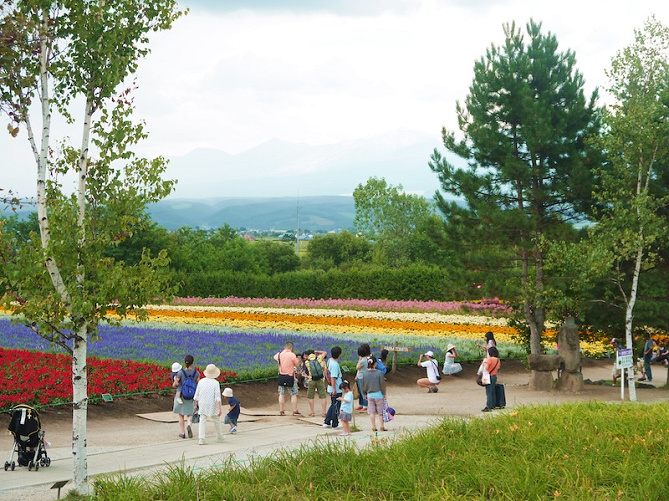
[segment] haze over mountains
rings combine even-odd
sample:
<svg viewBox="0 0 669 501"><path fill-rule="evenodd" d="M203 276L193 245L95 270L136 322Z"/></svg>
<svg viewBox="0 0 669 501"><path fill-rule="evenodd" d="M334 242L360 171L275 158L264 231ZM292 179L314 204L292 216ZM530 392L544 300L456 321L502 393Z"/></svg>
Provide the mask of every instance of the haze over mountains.
<svg viewBox="0 0 669 501"><path fill-rule="evenodd" d="M438 132L433 136L420 132L400 130L388 134L334 144L314 146L271 140L251 149L235 155L212 149L197 149L182 157L171 158L166 174L166 178L179 179L176 189L171 198L250 197L281 197L350 195L360 183L365 183L369 177L384 177L389 184L395 185L402 184L406 192L417 193L430 197L438 187L438 179L428 166L432 150L442 144Z"/></svg>
<svg viewBox="0 0 669 501"><path fill-rule="evenodd" d="M150 213L155 221L171 230L184 226L208 228L220 227L224 224L252 229L302 229L321 231L352 229L354 205L351 195L355 188L372 177L384 178L393 186L402 185L405 191L430 198L439 187L437 177L428 167L431 152L442 143L439 135L432 136L419 132L399 130L388 134L335 144L314 146L271 140L251 149L235 155L212 149L197 149L182 157L171 158L165 178L179 179L175 192L168 198L150 207Z"/></svg>

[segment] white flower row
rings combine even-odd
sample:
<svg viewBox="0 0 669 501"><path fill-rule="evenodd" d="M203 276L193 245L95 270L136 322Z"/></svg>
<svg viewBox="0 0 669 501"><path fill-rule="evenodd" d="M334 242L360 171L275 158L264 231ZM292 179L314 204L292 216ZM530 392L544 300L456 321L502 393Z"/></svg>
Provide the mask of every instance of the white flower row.
<svg viewBox="0 0 669 501"><path fill-rule="evenodd" d="M498 327L504 327L508 326L506 318L498 318L479 315L426 313L371 311L328 309L316 309L252 307L227 307L205 306L189 306L151 305L146 308L152 310L195 311L212 311L265 314L296 315L349 318L365 318L383 320L419 322L432 322L450 324L477 325L486 325Z"/></svg>

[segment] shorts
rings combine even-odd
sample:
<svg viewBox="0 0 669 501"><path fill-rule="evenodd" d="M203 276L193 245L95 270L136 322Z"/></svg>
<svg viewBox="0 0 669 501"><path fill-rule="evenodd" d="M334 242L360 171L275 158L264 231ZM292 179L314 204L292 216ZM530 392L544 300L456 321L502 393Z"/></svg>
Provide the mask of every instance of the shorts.
<svg viewBox="0 0 669 501"><path fill-rule="evenodd" d="M228 415L227 414L224 418L224 424L232 424L236 426L237 426L237 418L234 418Z"/></svg>
<svg viewBox="0 0 669 501"><path fill-rule="evenodd" d="M384 403L384 399L383 398L379 399L368 399L368 408L367 410L370 415L376 414L381 415L383 411Z"/></svg>
<svg viewBox="0 0 669 501"><path fill-rule="evenodd" d="M325 382L324 378L316 380L310 380L307 393L307 399L315 399L315 392L317 391L318 395L320 399L325 399L327 396Z"/></svg>
<svg viewBox="0 0 669 501"><path fill-rule="evenodd" d="M352 414L341 411L340 410L339 416L339 420L343 422L350 422L352 419Z"/></svg>
<svg viewBox="0 0 669 501"><path fill-rule="evenodd" d="M617 378L621 377L621 370L617 368L616 364L614 363L612 370L612 378Z"/></svg>
<svg viewBox="0 0 669 501"><path fill-rule="evenodd" d="M299 390L299 386L297 380L294 380L294 382L293 386L289 389L288 387L282 386L278 386L278 391L279 395L285 395L287 390L291 396L294 396L298 394Z"/></svg>

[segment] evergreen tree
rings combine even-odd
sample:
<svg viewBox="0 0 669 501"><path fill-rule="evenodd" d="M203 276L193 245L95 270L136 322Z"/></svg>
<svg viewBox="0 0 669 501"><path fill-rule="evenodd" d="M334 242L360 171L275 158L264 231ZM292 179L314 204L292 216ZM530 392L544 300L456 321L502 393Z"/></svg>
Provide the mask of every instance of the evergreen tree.
<svg viewBox="0 0 669 501"><path fill-rule="evenodd" d="M598 113L595 107L596 93L586 100L583 76L576 69L575 55L570 51L559 52L556 36L542 33L541 24L530 20L526 27L527 41L514 23L504 26L505 42L502 46L491 46L474 67L474 77L464 104L457 103L458 123L463 137L456 140L456 134L444 129L442 133L445 148L467 162L467 167L458 168L435 150L430 166L439 177L443 191L465 200L466 208L447 201L441 193L436 194L438 207L446 219L446 224L474 246L472 253L485 253L507 260L507 267L520 285L523 317L530 330L530 353L540 353L546 315L544 259L542 241L563 233L564 226L587 215L590 210L593 178L591 165L597 162L597 156L590 152L585 139L598 131ZM491 261L493 266L501 268L499 262Z"/></svg>

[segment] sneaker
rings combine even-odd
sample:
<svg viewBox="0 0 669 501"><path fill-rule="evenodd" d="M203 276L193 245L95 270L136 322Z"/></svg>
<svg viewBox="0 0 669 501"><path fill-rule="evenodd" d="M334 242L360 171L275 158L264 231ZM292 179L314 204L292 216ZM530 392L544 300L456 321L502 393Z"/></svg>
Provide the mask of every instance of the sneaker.
<svg viewBox="0 0 669 501"><path fill-rule="evenodd" d="M199 439L198 442L199 445L205 445L205 440L203 439Z"/></svg>
<svg viewBox="0 0 669 501"><path fill-rule="evenodd" d="M331 425L326 423L325 423L321 426L324 428L331 428Z"/></svg>
<svg viewBox="0 0 669 501"><path fill-rule="evenodd" d="M184 439L186 438L186 435L184 434L179 434L179 436L178 434L179 438Z"/></svg>
<svg viewBox="0 0 669 501"><path fill-rule="evenodd" d="M216 440L217 443L222 443L224 442L224 438L222 435L220 438L219 436Z"/></svg>
<svg viewBox="0 0 669 501"><path fill-rule="evenodd" d="M343 432L339 434L339 436L346 437L346 436L350 436L350 433L347 433Z"/></svg>
<svg viewBox="0 0 669 501"><path fill-rule="evenodd" d="M482 412L490 412L493 410L487 407L486 407L482 409Z"/></svg>
<svg viewBox="0 0 669 501"><path fill-rule="evenodd" d="M184 402L182 398L180 396L179 398L178 396L177 401L179 404L183 404Z"/></svg>
<svg viewBox="0 0 669 501"><path fill-rule="evenodd" d="M438 388L436 387L433 388L433 393L437 393L438 392Z"/></svg>
<svg viewBox="0 0 669 501"><path fill-rule="evenodd" d="M237 430L235 429L229 432L231 434L236 434L237 432Z"/></svg>
<svg viewBox="0 0 669 501"><path fill-rule="evenodd" d="M189 438L193 438L192 428L189 424L186 429L188 437Z"/></svg>
<svg viewBox="0 0 669 501"><path fill-rule="evenodd" d="M341 429L342 427L341 423L340 423L336 426L332 426L333 429Z"/></svg>
<svg viewBox="0 0 669 501"><path fill-rule="evenodd" d="M235 425L234 425L230 427L229 432L230 433L236 433L237 426Z"/></svg>
<svg viewBox="0 0 669 501"><path fill-rule="evenodd" d="M434 389L433 388L429 388L428 391L428 393L434 393Z"/></svg>
<svg viewBox="0 0 669 501"><path fill-rule="evenodd" d="M360 406L355 409L356 411L360 411L365 410L362 406Z"/></svg>

